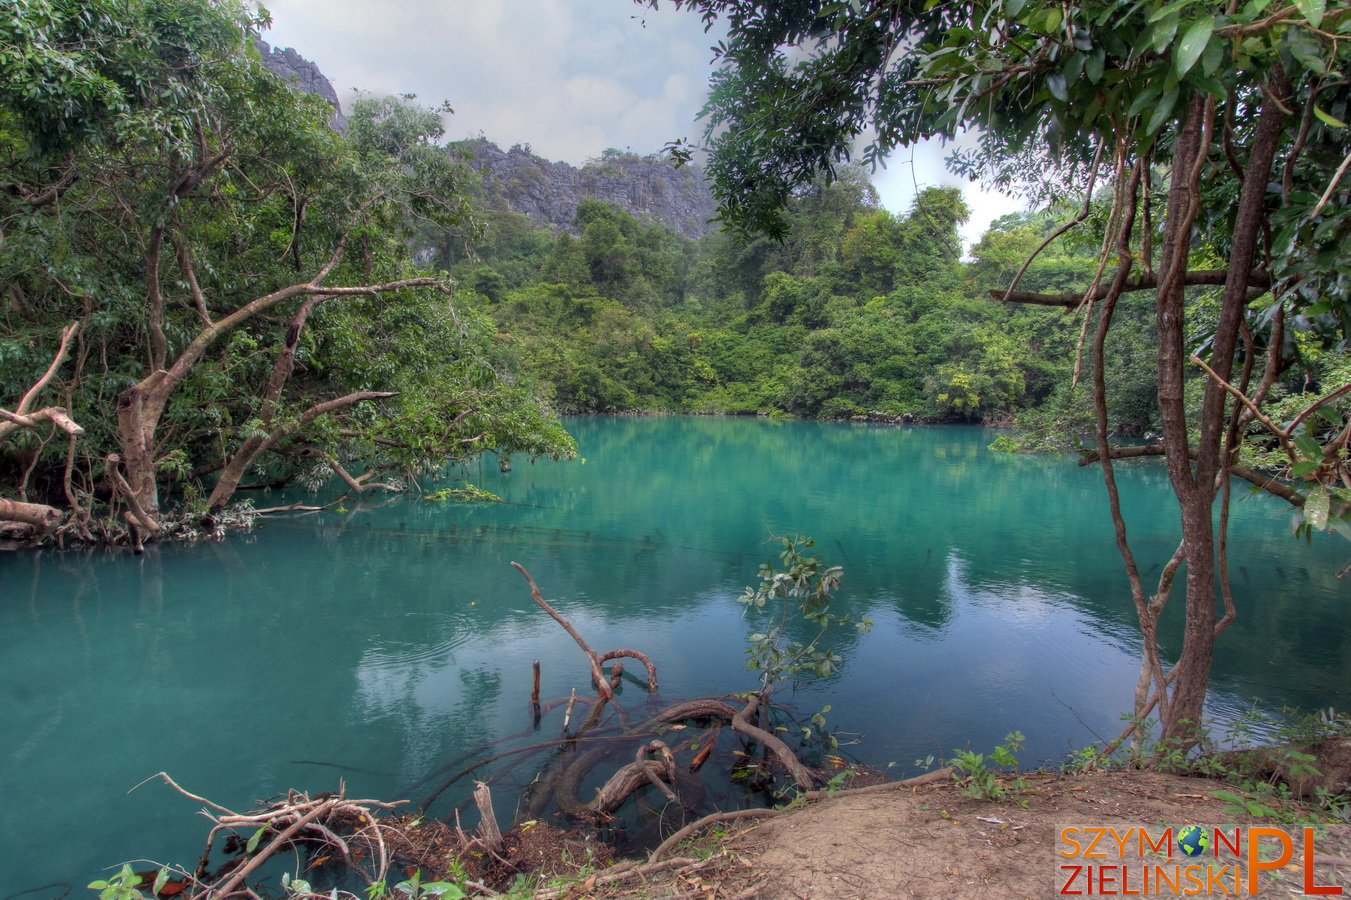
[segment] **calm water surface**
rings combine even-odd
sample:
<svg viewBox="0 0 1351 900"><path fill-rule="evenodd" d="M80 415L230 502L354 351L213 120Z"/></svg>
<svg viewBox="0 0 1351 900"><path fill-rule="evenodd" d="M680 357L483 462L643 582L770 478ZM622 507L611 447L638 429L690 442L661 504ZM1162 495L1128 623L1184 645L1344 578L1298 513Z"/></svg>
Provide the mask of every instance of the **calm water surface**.
<svg viewBox="0 0 1351 900"><path fill-rule="evenodd" d="M662 418L571 420L587 463L477 467L462 474L509 502L472 506L403 497L267 523L254 533L196 546L153 546L144 554L0 554L0 887L0 899L56 882L26 898L78 895L105 865L140 856L192 864L207 830L193 803L146 779L163 769L190 790L237 809L290 788L328 790L344 777L352 796L414 798L428 775L478 744L529 729L530 660L543 659L546 697L585 687L586 671L572 641L533 605L510 560L530 567L544 592L598 649L633 645L655 658L665 699L719 694L755 685L743 662L748 623L735 599L775 551L769 535L801 531L816 536L820 556L844 567L843 605L875 620L871 634L843 638L844 672L792 698L807 713L829 702L831 726L860 740L849 750L866 762L904 774L918 758L967 746L986 751L1014 728L1027 734L1026 762L1056 761L1071 749L1118 732L1134 683L1139 652L1134 613L1113 541L1099 473L1068 460L991 454L992 433L976 428L868 427L801 422ZM1247 708L1351 706L1351 596L1334 575L1348 551L1328 537L1308 546L1290 538L1278 503L1254 496L1238 504L1232 554L1240 617L1218 644L1211 714L1223 723ZM1128 523L1142 570L1155 577L1177 542L1164 469L1138 463L1120 469Z"/></svg>

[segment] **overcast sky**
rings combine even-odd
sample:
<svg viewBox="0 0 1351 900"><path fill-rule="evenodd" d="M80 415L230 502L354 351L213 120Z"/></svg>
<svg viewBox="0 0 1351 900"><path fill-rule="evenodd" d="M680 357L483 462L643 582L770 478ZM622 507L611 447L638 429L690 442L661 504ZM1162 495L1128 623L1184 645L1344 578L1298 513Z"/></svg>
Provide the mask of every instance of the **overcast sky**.
<svg viewBox="0 0 1351 900"><path fill-rule="evenodd" d="M579 165L610 147L642 153L658 152L671 139L701 135L696 116L705 95L714 35L705 34L698 15L666 9L655 12L626 0L341 0L264 0L274 25L263 37L276 47L291 47L318 64L347 106L354 89L382 94L411 92L430 106L447 99L456 112L446 121L449 139L483 135L504 148L528 143L538 155ZM938 148L898 151L874 177L885 207L901 214L908 209L916 186L960 185L975 213L963 233L969 242L977 237L993 218L1022 205L946 174Z"/></svg>

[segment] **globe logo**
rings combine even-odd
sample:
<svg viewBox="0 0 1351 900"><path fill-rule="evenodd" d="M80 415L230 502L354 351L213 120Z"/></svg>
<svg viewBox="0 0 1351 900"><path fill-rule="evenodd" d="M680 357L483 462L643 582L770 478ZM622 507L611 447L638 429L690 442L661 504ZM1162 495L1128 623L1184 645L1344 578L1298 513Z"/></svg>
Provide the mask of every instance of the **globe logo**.
<svg viewBox="0 0 1351 900"><path fill-rule="evenodd" d="M1200 827L1196 825L1190 825L1178 832L1176 839L1177 845L1185 856L1192 858L1200 856L1208 848L1210 841L1209 835Z"/></svg>

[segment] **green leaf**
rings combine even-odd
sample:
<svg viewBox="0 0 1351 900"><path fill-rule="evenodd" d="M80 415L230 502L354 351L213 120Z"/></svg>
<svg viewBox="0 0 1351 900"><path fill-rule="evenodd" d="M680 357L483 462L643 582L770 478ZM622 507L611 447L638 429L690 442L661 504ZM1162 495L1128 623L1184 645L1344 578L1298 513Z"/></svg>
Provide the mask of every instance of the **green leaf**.
<svg viewBox="0 0 1351 900"><path fill-rule="evenodd" d="M1154 134L1172 114L1178 97L1178 88L1174 87L1165 93L1150 118L1146 128L1146 134Z"/></svg>
<svg viewBox="0 0 1351 900"><path fill-rule="evenodd" d="M1224 61L1225 51L1225 43L1221 41L1209 41L1202 56L1202 72L1208 76L1213 75Z"/></svg>
<svg viewBox="0 0 1351 900"><path fill-rule="evenodd" d="M1319 27L1326 11L1326 0L1294 0L1295 5L1301 14L1315 28Z"/></svg>
<svg viewBox="0 0 1351 900"><path fill-rule="evenodd" d="M1203 54L1214 31L1215 20L1213 16L1207 16L1196 21L1188 27L1177 47L1174 57L1175 66L1179 76L1185 75Z"/></svg>
<svg viewBox="0 0 1351 900"><path fill-rule="evenodd" d="M1315 529L1322 530L1327 528L1330 505L1330 496L1323 486L1319 485L1307 495L1303 509L1305 520Z"/></svg>
<svg viewBox="0 0 1351 900"><path fill-rule="evenodd" d="M1342 425L1342 417L1329 405L1325 405L1317 408L1316 413L1319 417L1329 424L1338 427Z"/></svg>
<svg viewBox="0 0 1351 900"><path fill-rule="evenodd" d="M1004 7L1005 15L1010 19L1015 19L1026 5L1026 0L1007 0Z"/></svg>
<svg viewBox="0 0 1351 900"><path fill-rule="evenodd" d="M1176 34L1179 22L1175 16L1166 19L1154 25L1148 32L1151 43L1155 52L1160 53L1172 42Z"/></svg>
<svg viewBox="0 0 1351 900"><path fill-rule="evenodd" d="M1101 80L1103 74L1105 61L1105 51L1099 47L1090 54L1085 66L1085 71L1088 78L1091 83L1096 84Z"/></svg>
<svg viewBox="0 0 1351 900"><path fill-rule="evenodd" d="M1320 463L1318 460L1303 460L1292 465L1291 470L1291 476L1298 478L1303 478L1311 475L1318 470Z"/></svg>
<svg viewBox="0 0 1351 900"><path fill-rule="evenodd" d="M267 826L262 826L251 836L246 845L246 853L252 853L256 849L262 837L267 830Z"/></svg>
<svg viewBox="0 0 1351 900"><path fill-rule="evenodd" d="M1313 111L1316 117L1331 127L1336 128L1346 128L1346 123L1336 118L1322 109L1316 104L1313 105Z"/></svg>
<svg viewBox="0 0 1351 900"><path fill-rule="evenodd" d="M1068 102L1068 97L1066 79L1064 75L1060 73L1053 73L1048 75L1046 81L1048 89L1054 98L1062 102Z"/></svg>
<svg viewBox="0 0 1351 900"><path fill-rule="evenodd" d="M1187 6L1192 4L1194 0L1175 0L1175 2L1166 5L1155 11L1148 16L1146 22L1151 23L1177 12Z"/></svg>
<svg viewBox="0 0 1351 900"><path fill-rule="evenodd" d="M159 894L162 889L169 880L169 872L167 868L161 866L153 883L152 890L152 894Z"/></svg>
<svg viewBox="0 0 1351 900"><path fill-rule="evenodd" d="M1321 445L1311 436L1307 433L1302 433L1294 441L1295 446L1304 457L1312 459L1321 459L1323 452Z"/></svg>

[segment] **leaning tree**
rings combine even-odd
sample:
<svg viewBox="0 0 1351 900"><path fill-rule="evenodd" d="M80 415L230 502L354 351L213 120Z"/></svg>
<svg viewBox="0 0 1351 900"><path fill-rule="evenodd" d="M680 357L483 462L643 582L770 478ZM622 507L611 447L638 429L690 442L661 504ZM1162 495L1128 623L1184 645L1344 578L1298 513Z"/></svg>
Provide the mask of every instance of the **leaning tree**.
<svg viewBox="0 0 1351 900"><path fill-rule="evenodd" d="M1018 291L1017 280L992 292L999 300L1060 306L1083 317L1097 419L1095 462L1100 463L1145 647L1134 711L1141 718L1158 710L1163 738L1190 744L1198 734L1216 637L1237 614L1227 570L1226 535L1233 476L1244 477L1298 507L1301 530L1338 529L1348 537L1348 369L1323 365L1333 375L1286 417L1269 414L1285 377L1319 353L1343 354L1351 316L1351 84L1351 8L1318 1L1095 0L1058 4L995 0L970 3L711 0L667 0L726 26L706 112L709 164L724 221L741 230L783 234L782 208L795 191L857 153L876 162L897 145L962 136L969 150L952 155L957 169L1042 196L1084 196L1086 206L1064 228L1086 223L1095 193L1108 203L1096 276L1073 294L1047 295ZM1107 427L1112 373L1105 370L1103 347L1120 297L1132 291L1153 291L1157 334L1157 399L1162 441L1143 447L1114 447ZM1156 583L1147 587L1128 540L1114 477L1114 459L1162 455L1177 500L1182 540ZM1166 667L1157 649L1160 616L1178 572L1185 572L1185 623L1180 654ZM671 151L687 157L693 148L678 140Z"/></svg>

